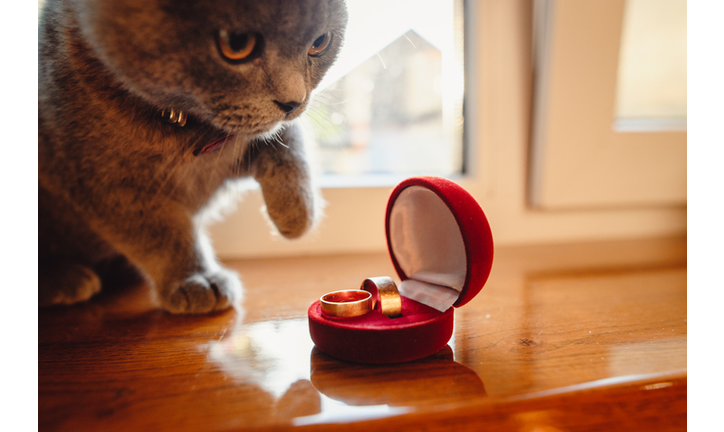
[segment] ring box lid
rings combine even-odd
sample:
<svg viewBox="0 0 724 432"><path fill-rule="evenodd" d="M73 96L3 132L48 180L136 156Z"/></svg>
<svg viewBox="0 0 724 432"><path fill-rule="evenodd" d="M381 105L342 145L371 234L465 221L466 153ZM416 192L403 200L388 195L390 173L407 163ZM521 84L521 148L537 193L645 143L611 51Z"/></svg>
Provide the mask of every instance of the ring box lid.
<svg viewBox="0 0 724 432"><path fill-rule="evenodd" d="M489 224L483 211L474 198L463 188L451 180L432 176L423 176L406 179L391 192L386 211L386 233L388 250L394 266L401 280L399 291L404 296L444 312L452 306L457 308L467 303L477 295L487 280L491 270L493 257L493 240Z"/></svg>

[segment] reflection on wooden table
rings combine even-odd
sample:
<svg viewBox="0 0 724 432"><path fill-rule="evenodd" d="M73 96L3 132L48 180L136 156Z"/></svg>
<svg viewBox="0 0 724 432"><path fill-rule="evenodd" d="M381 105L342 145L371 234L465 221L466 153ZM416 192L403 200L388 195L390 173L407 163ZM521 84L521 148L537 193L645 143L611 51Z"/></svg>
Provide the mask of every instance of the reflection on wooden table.
<svg viewBox="0 0 724 432"><path fill-rule="evenodd" d="M148 286L108 292L86 304L68 308L45 309L39 311L39 425L41 430L130 430L337 429L343 423L345 430L393 429L460 430L682 430L686 428L686 242L683 238L567 245L499 248L489 281L477 298L456 311L455 333L448 346L433 356L410 363L371 366L338 361L315 349L308 334L306 308L324 292L358 286L365 277L395 273L385 254L253 260L226 263L241 274L246 291L242 309L205 317L172 316L157 310Z"/></svg>

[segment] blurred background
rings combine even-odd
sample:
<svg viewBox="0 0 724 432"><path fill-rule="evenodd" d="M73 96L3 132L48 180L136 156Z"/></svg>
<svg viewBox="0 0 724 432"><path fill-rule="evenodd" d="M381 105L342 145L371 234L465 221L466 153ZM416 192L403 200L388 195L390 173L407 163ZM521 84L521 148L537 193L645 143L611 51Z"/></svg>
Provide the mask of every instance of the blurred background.
<svg viewBox="0 0 724 432"><path fill-rule="evenodd" d="M350 23L342 56L317 90L315 101L304 117L304 129L314 140L312 152L326 205L325 216L315 231L300 240L288 241L273 233L263 215L263 204L258 189L242 193L242 202L224 221L211 227L212 238L220 258L372 252L385 250L384 215L387 198L394 184L413 175L441 175L457 181L475 196L488 217L497 246L536 243L557 243L680 235L686 233L686 0L496 0L474 1L348 0Z"/></svg>

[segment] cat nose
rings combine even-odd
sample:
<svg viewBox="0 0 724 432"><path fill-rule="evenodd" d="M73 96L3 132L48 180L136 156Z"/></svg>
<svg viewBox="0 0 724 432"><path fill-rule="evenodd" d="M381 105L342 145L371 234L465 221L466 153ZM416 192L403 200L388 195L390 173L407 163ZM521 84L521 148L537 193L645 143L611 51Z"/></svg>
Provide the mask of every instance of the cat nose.
<svg viewBox="0 0 724 432"><path fill-rule="evenodd" d="M297 102L289 101L291 102L280 102L276 100L274 100L274 102L285 114L289 114L297 109L301 106L301 103Z"/></svg>

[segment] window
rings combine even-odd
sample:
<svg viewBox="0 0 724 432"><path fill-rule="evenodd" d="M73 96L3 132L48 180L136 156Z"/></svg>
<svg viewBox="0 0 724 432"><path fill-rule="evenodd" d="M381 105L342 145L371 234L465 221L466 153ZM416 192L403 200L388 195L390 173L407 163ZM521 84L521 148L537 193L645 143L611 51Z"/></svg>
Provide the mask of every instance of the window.
<svg viewBox="0 0 724 432"><path fill-rule="evenodd" d="M623 19L617 78L615 116L614 128L619 131L669 130L681 130L686 128L687 106L687 0L627 0L625 6Z"/></svg>
<svg viewBox="0 0 724 432"><path fill-rule="evenodd" d="M387 198L392 187L405 178L416 175L460 176L468 167L465 162L463 109L464 79L464 19L463 0L347 0L350 18L342 51L335 65L328 71L303 119L306 133L314 136L317 144L314 155L322 171L318 177L327 204L323 224L319 230L297 241L288 242L275 235L269 237L270 230L258 216L263 203L258 191L249 192L239 210L222 223L210 228L215 247L221 257L373 251L385 250L384 221Z"/></svg>
<svg viewBox="0 0 724 432"><path fill-rule="evenodd" d="M619 76L619 57L626 66L631 66L630 51L652 53L651 43L642 47L629 37L629 45L620 48L626 2L622 0L600 1L559 0L540 2L537 39L535 113L531 160L530 202L539 208L554 209L679 205L686 203L686 130L653 130L645 128L632 131L632 126L641 125L641 118L616 120L617 112L626 116L642 114L634 105L645 106L630 96L658 96L647 89L669 90L661 81L652 87L639 84L637 75L626 68ZM685 10L685 0L671 2L655 1L650 5L653 10L661 10L668 5ZM648 56L643 68L660 71L664 59ZM677 58L685 62L685 40L673 45L684 48L684 55ZM615 129L616 123L629 126L625 130ZM619 83L619 103L616 102L617 76ZM682 36L681 24L673 28ZM629 25L627 36L636 36ZM682 114L685 115L685 87ZM638 0L629 5L639 6ZM649 62L656 62L651 69ZM628 10L637 12L637 7ZM647 77L645 81L655 81Z"/></svg>
<svg viewBox="0 0 724 432"><path fill-rule="evenodd" d="M464 176L453 177L479 201L490 222L496 246L525 243L575 241L682 234L686 229L686 208L678 197L674 202L651 205L649 201L631 201L631 207L608 203L589 207L576 206L531 208L529 201L532 113L542 88L539 80L534 96L533 75L533 0L473 0L465 2L465 129L466 143ZM328 203L325 220L319 230L297 241L289 242L269 237L270 229L259 213L263 204L258 191L249 192L239 210L222 223L212 227L212 239L221 258L258 257L278 255L383 252L386 248L384 229L385 206L393 183L378 181L376 187L350 187L350 182L343 186L335 178L335 187L324 187L323 194ZM596 124L602 122L609 134L612 124L618 52L617 44L600 52L613 61L601 78L608 88L608 108L597 109L583 117L579 121ZM597 6L603 17L618 16L619 24L608 27L609 37L620 37L623 2L618 0L576 0L565 5L581 3L585 8ZM569 98L584 84L564 81L564 86L555 85L548 88L550 99ZM590 23L581 23L573 34L572 41L581 40L584 49L587 43L582 40ZM609 173L607 179L594 181L594 188L606 189L606 180L616 173ZM376 13L384 17L388 10L382 5ZM638 165L648 167L651 161L645 160Z"/></svg>
<svg viewBox="0 0 724 432"><path fill-rule="evenodd" d="M330 185L339 184L341 176L380 175L396 175L401 178L417 174L454 175L463 171L463 21L462 0L348 0L349 20L344 47L338 59L321 84L306 115L307 128L312 130L318 145L317 151L324 174L334 176L323 183Z"/></svg>

